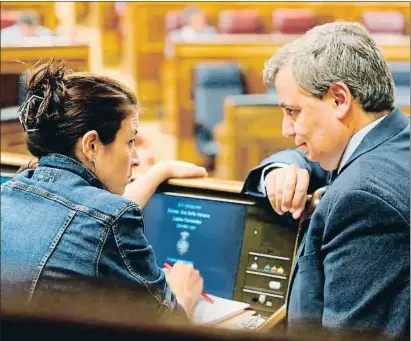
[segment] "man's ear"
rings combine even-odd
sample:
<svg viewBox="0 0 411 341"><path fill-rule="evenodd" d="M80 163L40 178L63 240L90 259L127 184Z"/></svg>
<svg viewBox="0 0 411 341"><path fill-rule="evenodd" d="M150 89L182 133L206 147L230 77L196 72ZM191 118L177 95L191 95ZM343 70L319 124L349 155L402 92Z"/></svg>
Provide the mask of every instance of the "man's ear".
<svg viewBox="0 0 411 341"><path fill-rule="evenodd" d="M82 141L82 151L83 153L89 161L94 160L98 147L99 141L100 143L99 137L97 131L93 130L88 132L83 136Z"/></svg>
<svg viewBox="0 0 411 341"><path fill-rule="evenodd" d="M336 110L335 111L337 118L341 119L345 118L351 107L352 101L352 95L348 87L344 83L340 82L336 82L330 86L328 93L329 99L333 102L333 106Z"/></svg>

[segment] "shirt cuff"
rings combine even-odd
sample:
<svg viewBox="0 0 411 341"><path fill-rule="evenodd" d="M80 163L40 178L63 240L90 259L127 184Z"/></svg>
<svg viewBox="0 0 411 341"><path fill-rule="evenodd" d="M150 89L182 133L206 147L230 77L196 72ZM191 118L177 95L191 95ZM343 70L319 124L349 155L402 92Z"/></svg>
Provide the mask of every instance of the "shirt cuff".
<svg viewBox="0 0 411 341"><path fill-rule="evenodd" d="M283 168L289 166L289 164L277 162L268 165L264 168L261 174L261 178L259 183L257 187L258 191L262 193L265 197L266 195L265 179L266 173L273 168Z"/></svg>

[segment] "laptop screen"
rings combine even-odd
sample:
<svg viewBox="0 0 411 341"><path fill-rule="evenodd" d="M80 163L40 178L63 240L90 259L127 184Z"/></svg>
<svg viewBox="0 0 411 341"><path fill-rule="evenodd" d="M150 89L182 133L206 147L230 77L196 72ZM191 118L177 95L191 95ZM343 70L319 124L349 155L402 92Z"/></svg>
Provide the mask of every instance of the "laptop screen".
<svg viewBox="0 0 411 341"><path fill-rule="evenodd" d="M244 233L247 210L250 203L233 200L229 201L209 198L202 198L180 194L157 193L153 196L144 209L145 233L147 240L153 247L159 268L166 261L172 264L179 260L193 264L195 268L199 270L204 280L204 291L217 296L232 299L233 297Z"/></svg>
<svg viewBox="0 0 411 341"><path fill-rule="evenodd" d="M0 183L1 184L2 184L10 180L14 177L14 174L12 173L1 172Z"/></svg>

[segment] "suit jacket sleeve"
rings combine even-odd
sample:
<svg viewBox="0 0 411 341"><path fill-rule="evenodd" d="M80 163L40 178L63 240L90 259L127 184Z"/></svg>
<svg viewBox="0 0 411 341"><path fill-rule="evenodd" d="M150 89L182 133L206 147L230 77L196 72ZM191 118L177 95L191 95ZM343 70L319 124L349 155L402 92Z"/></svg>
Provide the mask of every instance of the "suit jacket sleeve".
<svg viewBox="0 0 411 341"><path fill-rule="evenodd" d="M279 163L294 164L301 168L307 169L310 175L310 182L308 191L312 192L317 189L326 185L329 172L322 169L318 163L311 162L307 159L302 151L296 149L292 150L285 150L277 153L262 161L259 166L251 170L247 176L243 187L242 192L247 192L254 196L265 197L265 193L259 192L258 185L261 178L261 174L263 170L267 165L278 162Z"/></svg>
<svg viewBox="0 0 411 341"><path fill-rule="evenodd" d="M322 251L324 271L324 307L322 324L326 329L339 330L375 330L391 336L397 336L402 333L399 326L409 325L409 225L406 219L389 203L371 193L359 190L350 190L340 194L330 207L325 223L325 227L323 236Z"/></svg>

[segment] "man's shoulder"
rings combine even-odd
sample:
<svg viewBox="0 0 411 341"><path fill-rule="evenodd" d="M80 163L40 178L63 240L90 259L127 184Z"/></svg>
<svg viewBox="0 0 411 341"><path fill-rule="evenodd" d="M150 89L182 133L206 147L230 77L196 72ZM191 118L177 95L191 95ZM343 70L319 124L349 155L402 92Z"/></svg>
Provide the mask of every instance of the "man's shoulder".
<svg viewBox="0 0 411 341"><path fill-rule="evenodd" d="M367 208L369 214L373 211L378 210L383 206L390 206L393 212L398 212L400 215L409 217L410 201L409 185L410 175L409 167L400 160L394 160L369 153L352 162L335 180L328 189L327 194L324 198L329 209L338 201L347 203L349 206L353 200L355 205L362 205ZM369 207L371 202L379 204L377 206ZM351 198L351 200L340 200L346 197Z"/></svg>

